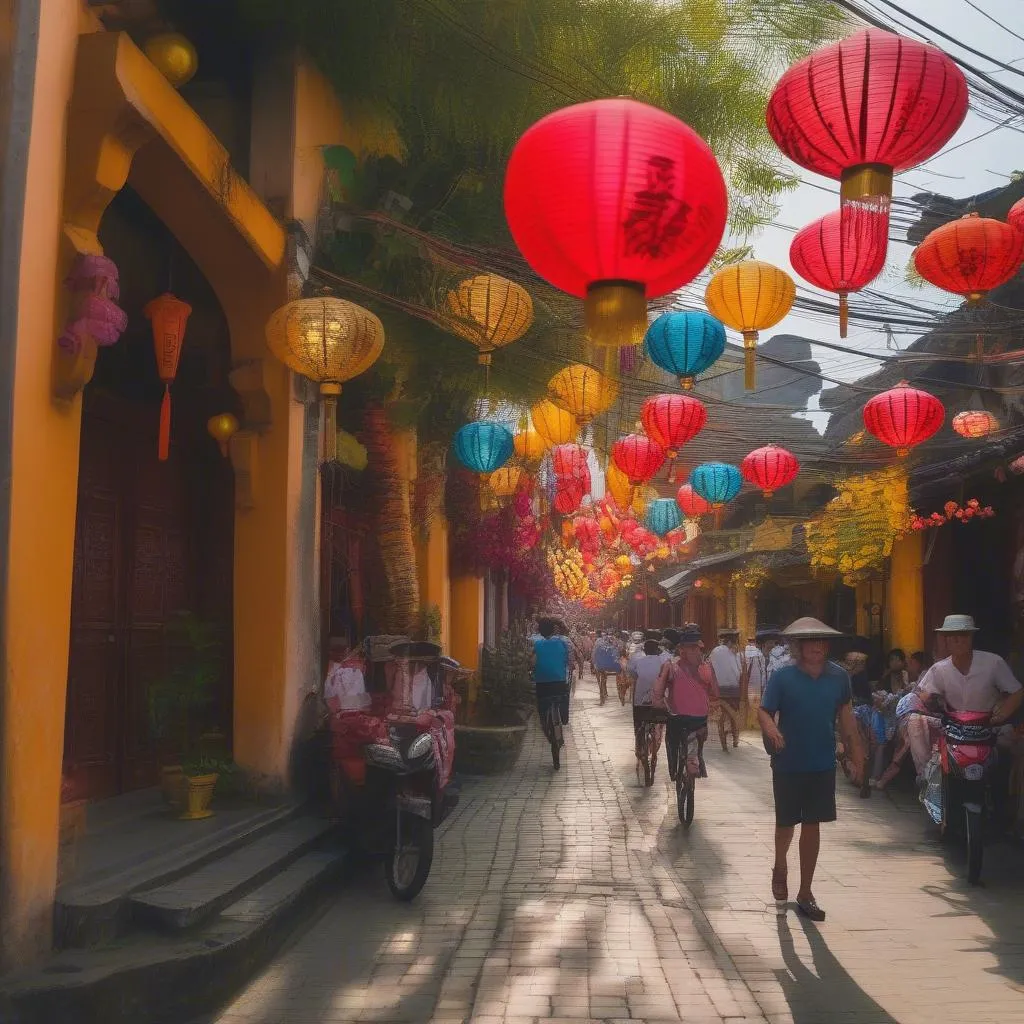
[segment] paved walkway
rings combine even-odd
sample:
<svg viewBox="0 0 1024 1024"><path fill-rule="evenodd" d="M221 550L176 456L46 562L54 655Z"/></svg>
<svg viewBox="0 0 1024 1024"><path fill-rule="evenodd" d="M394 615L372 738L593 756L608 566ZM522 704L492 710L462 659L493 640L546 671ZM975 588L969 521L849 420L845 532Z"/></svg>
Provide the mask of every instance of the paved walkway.
<svg viewBox="0 0 1024 1024"><path fill-rule="evenodd" d="M916 802L879 795L865 802L843 785L839 825L826 827L815 893L830 916L820 927L805 923L793 913L777 918L769 890L772 831L769 770L760 742L752 736L726 755L709 743L709 778L698 784L695 822L688 832L679 826L662 764L651 790L636 786L628 707L598 705L592 680L579 685L561 773L552 772L548 749L534 729L514 771L502 778L467 782L459 808L441 831L433 870L423 894L411 906L393 902L378 871L357 880L216 1020L217 1024L327 1024L346 1021L512 1024L596 1021L770 1022L774 1024L931 1024L934 1020L1007 1023L1024 1018L1024 856L1003 846L992 847L986 865L987 889L970 889L960 879L964 867L953 854L948 861ZM797 887L794 849L790 891Z"/></svg>

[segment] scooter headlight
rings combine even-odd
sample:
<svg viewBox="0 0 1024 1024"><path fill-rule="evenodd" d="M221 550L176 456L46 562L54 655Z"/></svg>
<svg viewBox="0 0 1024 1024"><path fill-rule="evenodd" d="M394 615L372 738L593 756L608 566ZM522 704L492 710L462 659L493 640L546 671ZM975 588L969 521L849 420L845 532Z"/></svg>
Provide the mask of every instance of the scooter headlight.
<svg viewBox="0 0 1024 1024"><path fill-rule="evenodd" d="M409 746L407 753L408 759L417 759L426 755L432 751L432 739L428 732L417 737Z"/></svg>
<svg viewBox="0 0 1024 1024"><path fill-rule="evenodd" d="M969 781L979 781L983 778L984 772L984 766L976 763L965 767L964 772L964 778Z"/></svg>

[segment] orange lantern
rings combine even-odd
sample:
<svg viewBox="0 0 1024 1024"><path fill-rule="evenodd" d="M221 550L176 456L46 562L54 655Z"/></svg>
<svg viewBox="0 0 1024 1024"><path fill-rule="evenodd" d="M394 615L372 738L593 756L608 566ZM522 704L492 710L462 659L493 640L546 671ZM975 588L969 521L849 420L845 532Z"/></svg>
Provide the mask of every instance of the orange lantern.
<svg viewBox="0 0 1024 1024"><path fill-rule="evenodd" d="M240 428L239 420L230 413L225 412L211 417L207 422L207 432L217 442L224 457L228 456L228 446L231 439Z"/></svg>
<svg viewBox="0 0 1024 1024"><path fill-rule="evenodd" d="M171 414L170 386L176 378L187 321L193 309L190 305L169 293L165 293L147 304L142 312L151 321L158 374L165 387L160 413L158 457L161 461L167 460L169 453Z"/></svg>
<svg viewBox="0 0 1024 1024"><path fill-rule="evenodd" d="M954 416L952 423L953 430L962 437L973 439L983 438L999 430L999 423L995 416L985 410L969 410L961 412Z"/></svg>

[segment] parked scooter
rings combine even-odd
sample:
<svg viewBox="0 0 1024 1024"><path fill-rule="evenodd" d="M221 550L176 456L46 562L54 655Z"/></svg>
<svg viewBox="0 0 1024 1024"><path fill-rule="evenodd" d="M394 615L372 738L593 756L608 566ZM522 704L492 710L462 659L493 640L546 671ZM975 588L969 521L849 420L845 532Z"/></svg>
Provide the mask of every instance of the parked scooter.
<svg viewBox="0 0 1024 1024"><path fill-rule="evenodd" d="M367 639L367 684L375 700L351 733L361 748L362 764L353 765L351 745L335 744L335 765L341 767L337 792L344 816L353 823L364 851L383 860L386 880L395 898L410 901L421 891L429 875L433 857L433 831L453 809L459 798L448 791L454 759L454 694L446 679L462 670L458 663L442 657L436 644L401 641L381 650L380 638Z"/></svg>
<svg viewBox="0 0 1024 1024"><path fill-rule="evenodd" d="M938 752L942 786L940 823L944 835L962 835L966 843L968 855L968 882L977 885L981 877L985 834L992 810L992 778L998 759L995 730L989 712L967 712L947 711L943 717ZM930 807L929 812L936 818L935 810Z"/></svg>

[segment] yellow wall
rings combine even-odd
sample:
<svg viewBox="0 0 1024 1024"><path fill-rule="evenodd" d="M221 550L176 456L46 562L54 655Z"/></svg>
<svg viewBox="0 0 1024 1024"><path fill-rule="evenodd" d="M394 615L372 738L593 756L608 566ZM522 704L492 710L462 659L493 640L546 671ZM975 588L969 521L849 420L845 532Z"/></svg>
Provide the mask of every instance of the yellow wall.
<svg viewBox="0 0 1024 1024"><path fill-rule="evenodd" d="M924 648L923 531L913 531L894 543L890 564L890 577L888 582L887 607L889 626L888 647L900 647L907 653Z"/></svg>
<svg viewBox="0 0 1024 1024"><path fill-rule="evenodd" d="M20 261L20 281L14 390L10 537L8 545L2 735L2 801L0 805L0 967L37 955L49 947L56 859L77 488L80 402L60 407L51 401L51 360L59 322L61 214L64 168L65 113L71 91L79 8L75 0L55 0L41 5L39 38Z"/></svg>
<svg viewBox="0 0 1024 1024"><path fill-rule="evenodd" d="M450 595L451 607L451 656L464 666L475 671L479 666L479 652L483 641L484 579L473 576L459 576L451 579Z"/></svg>
<svg viewBox="0 0 1024 1024"><path fill-rule="evenodd" d="M451 584L449 576L448 522L442 513L435 517L428 539L417 541L417 553L421 602L426 609L435 604L441 613L441 646L445 652L451 652Z"/></svg>

